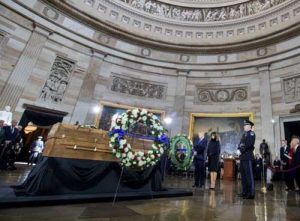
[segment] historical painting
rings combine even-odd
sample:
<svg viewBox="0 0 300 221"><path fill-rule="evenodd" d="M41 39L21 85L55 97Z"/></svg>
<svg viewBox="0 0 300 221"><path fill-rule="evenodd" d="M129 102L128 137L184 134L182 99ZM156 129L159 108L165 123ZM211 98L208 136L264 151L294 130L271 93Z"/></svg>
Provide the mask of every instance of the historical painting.
<svg viewBox="0 0 300 221"><path fill-rule="evenodd" d="M103 108L102 107L102 112L100 117L99 126L100 129L108 131L110 130L112 120L114 116L119 115L120 115L125 112L129 109L132 109L136 107L131 107L123 105L106 104L102 104ZM142 124L136 124L136 125L133 129L132 127L130 132L137 134L146 135L148 134L148 128L147 128ZM164 111L151 110L147 110L149 111L156 115L159 119L162 119Z"/></svg>
<svg viewBox="0 0 300 221"><path fill-rule="evenodd" d="M206 133L207 139L209 139L211 132L217 132L220 139L221 149L221 154L232 154L236 152L239 143L244 131L243 126L244 120L248 119L253 120L253 113L243 113L221 114L208 114L194 113L196 114L191 114L190 119L190 137L192 137L194 142L196 139L200 130Z"/></svg>

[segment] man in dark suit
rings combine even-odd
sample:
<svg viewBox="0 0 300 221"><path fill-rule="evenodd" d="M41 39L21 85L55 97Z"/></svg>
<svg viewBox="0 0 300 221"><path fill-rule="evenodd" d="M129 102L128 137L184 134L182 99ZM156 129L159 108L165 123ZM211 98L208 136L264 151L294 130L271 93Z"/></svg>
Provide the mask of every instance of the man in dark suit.
<svg viewBox="0 0 300 221"><path fill-rule="evenodd" d="M296 168L295 171L294 174L294 178L299 189L300 187L300 168L298 168L300 165L300 151L299 142L300 140L298 136L293 136L291 142L291 148L293 148L294 152L294 154L291 165L291 168Z"/></svg>
<svg viewBox="0 0 300 221"><path fill-rule="evenodd" d="M280 149L280 159L282 163L283 170L288 170L290 168L288 155L289 155L290 148L287 144L287 142L286 140L282 140L282 145ZM286 191L293 190L294 190L294 181L290 172L285 172L284 174L284 178L286 185Z"/></svg>
<svg viewBox="0 0 300 221"><path fill-rule="evenodd" d="M3 143L5 139L5 135L4 124L4 120L0 120L0 145L3 144Z"/></svg>
<svg viewBox="0 0 300 221"><path fill-rule="evenodd" d="M198 135L198 139L195 140L194 145L194 155L195 175L195 182L193 186L194 187L203 187L205 183L205 176L206 178L205 169L206 154L207 144L207 140L205 137L205 136L204 132L199 132Z"/></svg>
<svg viewBox="0 0 300 221"><path fill-rule="evenodd" d="M5 120L0 120L0 169L3 169L4 167L4 163L2 155L4 147L5 136L4 121Z"/></svg>
<svg viewBox="0 0 300 221"><path fill-rule="evenodd" d="M19 123L15 120L12 120L11 125L12 126L6 126L4 127L5 133L5 146L3 151L2 156L4 160L4 169L16 170L15 169L17 168L14 166L15 158L15 151L14 149L19 136L19 130L17 127L17 123Z"/></svg>
<svg viewBox="0 0 300 221"><path fill-rule="evenodd" d="M254 199L255 195L254 176L253 171L253 167L252 163L254 159L254 155L253 154L256 134L252 131L252 127L254 126L253 122L249 121L250 120L245 120L244 125L244 130L245 132L242 137L238 148L241 153L240 158L240 167L242 183L242 193L239 195L245 199Z"/></svg>

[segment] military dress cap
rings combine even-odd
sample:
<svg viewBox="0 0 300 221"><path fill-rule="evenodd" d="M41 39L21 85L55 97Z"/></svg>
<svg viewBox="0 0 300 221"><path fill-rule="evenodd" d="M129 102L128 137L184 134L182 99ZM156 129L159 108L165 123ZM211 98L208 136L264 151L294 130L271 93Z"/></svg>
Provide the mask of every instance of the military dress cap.
<svg viewBox="0 0 300 221"><path fill-rule="evenodd" d="M253 122L249 120L245 120L244 123L244 125L249 125L254 126L254 123Z"/></svg>

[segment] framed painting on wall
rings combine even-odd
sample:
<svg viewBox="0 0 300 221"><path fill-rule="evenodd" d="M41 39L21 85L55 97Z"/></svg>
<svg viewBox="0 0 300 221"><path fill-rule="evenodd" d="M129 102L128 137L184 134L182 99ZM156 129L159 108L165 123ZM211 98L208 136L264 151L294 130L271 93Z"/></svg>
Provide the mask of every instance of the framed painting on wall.
<svg viewBox="0 0 300 221"><path fill-rule="evenodd" d="M190 121L189 136L195 141L198 135L198 132L201 131L205 133L208 140L211 132L217 132L220 139L221 149L221 153L225 153L232 154L236 152L239 143L242 136L244 132L243 125L246 119L253 121L253 113L224 113L220 114L216 113L190 113Z"/></svg>
<svg viewBox="0 0 300 221"><path fill-rule="evenodd" d="M98 128L107 131L109 131L111 126L112 118L116 115L120 115L125 112L129 109L139 108L143 108L141 107L136 107L119 104L112 103L108 102L101 102L102 111L101 112L98 118L99 119ZM156 115L159 119L163 119L165 112L160 110L148 109L149 108L144 108L142 109L146 109ZM137 125L134 132L144 134L146 133L145 128L140 125Z"/></svg>

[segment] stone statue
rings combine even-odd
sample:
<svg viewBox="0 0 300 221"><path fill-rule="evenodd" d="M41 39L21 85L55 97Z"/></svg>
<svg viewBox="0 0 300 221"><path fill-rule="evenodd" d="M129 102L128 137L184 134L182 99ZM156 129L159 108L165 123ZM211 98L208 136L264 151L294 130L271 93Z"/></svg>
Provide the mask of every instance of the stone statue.
<svg viewBox="0 0 300 221"><path fill-rule="evenodd" d="M3 120L5 125L11 125L12 117L11 107L9 106L5 106L4 110L2 111L0 111L0 120Z"/></svg>
<svg viewBox="0 0 300 221"><path fill-rule="evenodd" d="M220 13L218 20L226 20L227 18L227 16L226 9L223 7Z"/></svg>
<svg viewBox="0 0 300 221"><path fill-rule="evenodd" d="M270 8L271 6L271 1L270 0L266 0L262 7L261 6L261 10L266 10Z"/></svg>

